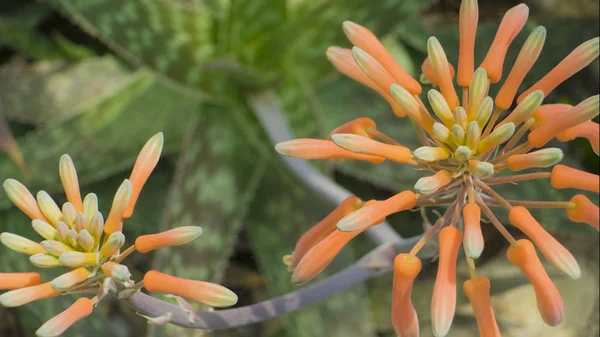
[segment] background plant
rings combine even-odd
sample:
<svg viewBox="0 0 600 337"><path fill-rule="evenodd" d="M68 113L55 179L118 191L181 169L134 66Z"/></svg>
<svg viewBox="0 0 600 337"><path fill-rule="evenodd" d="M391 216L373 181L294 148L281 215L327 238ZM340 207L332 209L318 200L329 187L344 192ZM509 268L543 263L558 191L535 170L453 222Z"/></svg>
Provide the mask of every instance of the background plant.
<svg viewBox="0 0 600 337"><path fill-rule="evenodd" d="M140 0L123 2L122 8L114 2L57 0L46 3L5 2L0 22L2 68L0 72L0 112L8 121L27 166L26 174L8 157L0 156L0 177L28 178L31 190L43 189L52 194L60 193L60 181L53 170L61 154L69 152L77 163L83 191L97 191L102 211L107 211L113 194L145 140L158 131L165 132L165 159L148 183L126 237L191 224L201 225L206 232L196 245L135 261L139 275L151 266L185 277L215 281L243 280L226 285L239 292L241 305L294 290L280 257L288 253L294 239L332 208L298 181L280 162L253 111L257 106L250 103L257 93L271 91L279 102L296 137L322 137L338 124L362 115L366 109L382 130L411 147L418 140L399 123L387 123L396 118L376 95L338 75L323 56L328 45L346 45L340 25L344 19L362 23L383 37L405 67L417 75L424 54L426 37L435 34L447 48L456 48L458 1L382 1L375 7L370 1L180 1ZM279 319L262 324L219 334L295 336L375 336L376 332L390 333L388 287L392 280L384 277ZM523 88L551 68L579 42L597 35L598 22L589 3L586 11L562 10L551 6L531 13L540 13L513 44L518 47L538 23L555 32L545 47L555 52L534 67ZM422 175L415 171L398 172L393 166L345 162L318 168L361 196L385 197ZM112 310L73 327L73 337L91 329L123 337L133 330L146 331L146 321L121 309L116 301ZM577 102L598 91L588 83L598 83L598 63L560 88L553 101ZM10 313L11 320L17 319L28 336L45 320L68 305L55 301L41 306L29 306ZM478 41L491 41L502 12L513 3L501 3L482 4L482 21ZM3 194L0 198L2 232L29 227ZM566 164L598 171L596 157L576 145L567 150ZM374 246L366 239L344 250L331 269L335 271ZM421 225L418 213L388 220L405 236L417 233ZM17 271L29 261L11 254L0 255L2 270ZM523 194L553 193L548 186L534 184L519 191L521 199L532 199ZM561 220L553 215L537 217L545 223L560 226ZM175 327L147 328L149 334L162 334ZM592 264L597 250L585 251ZM518 50L511 50L506 62L513 61ZM186 258L192 254L202 257L202 263ZM476 48L480 60L488 46ZM198 335L202 332L185 330L185 334Z"/></svg>

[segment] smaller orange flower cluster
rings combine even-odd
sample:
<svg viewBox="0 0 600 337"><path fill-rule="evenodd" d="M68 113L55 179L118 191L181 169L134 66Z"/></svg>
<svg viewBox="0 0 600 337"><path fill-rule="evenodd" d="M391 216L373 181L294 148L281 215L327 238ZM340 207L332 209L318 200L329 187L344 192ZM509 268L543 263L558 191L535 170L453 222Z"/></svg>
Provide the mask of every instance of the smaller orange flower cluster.
<svg viewBox="0 0 600 337"><path fill-rule="evenodd" d="M415 337L419 335L418 318L411 301L412 285L421 268L421 262L416 255L429 239L438 234L439 260L431 305L432 329L436 337L447 336L452 323L456 305L456 264L462 244L471 278L462 285L473 307L481 336L500 336L490 301L490 280L476 273L475 262L482 254L485 245L480 225L482 213L510 244L507 254L508 260L522 271L534 288L540 315L548 325L555 326L563 320L563 301L537 255L535 246L553 267L569 278L579 279L581 271L574 257L532 216L527 208L563 208L571 221L585 223L598 230L600 212L597 206L581 193L567 201L506 200L490 186L547 178L555 189L572 188L599 193L599 175L558 164L564 156L560 148L542 148L553 139L563 142L579 137L587 139L597 155L600 147L598 123L590 121L599 114L600 97L596 94L575 105L541 103L559 85L598 57L600 41L597 37L582 43L540 80L517 97L520 85L540 54L546 38L546 29L540 26L533 30L523 45L509 73L494 99L489 96L491 84L501 82L506 52L527 21L529 8L521 3L506 12L486 56L475 70L474 49L478 18L477 0L463 0L460 9L459 38L459 58L457 70L449 63L441 44L434 36L427 41L427 57L422 66L421 82L434 86L426 93L433 115L420 98L422 87L399 66L373 33L356 23L343 22L343 30L353 46L351 50L330 46L326 56L340 72L376 91L389 103L395 116L411 118L422 146L412 151L377 129L375 122L365 117L348 122L335 129L326 140L297 139L277 144L275 149L283 155L307 159L355 159L379 164L386 160L409 165L431 174L416 181L413 192L403 191L386 200L362 202L354 197L349 198L318 224L300 238L292 255L284 258L292 273L292 283L308 282L325 268L351 239L368 228L380 224L388 215L415 207L448 206L445 212L425 233L408 254L399 254L394 261L392 323L399 337ZM516 240L489 208L498 206L508 211L509 222L529 238ZM538 168L552 168L551 172L541 172L496 176L501 170L509 173ZM463 93L460 98L453 82L454 76ZM503 113L512 106L516 97L514 110Z"/></svg>
<svg viewBox="0 0 600 337"><path fill-rule="evenodd" d="M109 291L124 296L131 295L144 287L151 292L164 292L177 295L215 307L231 306L237 302L237 296L227 288L215 284L178 278L155 271L149 271L142 282L134 283L127 267L121 263L127 256L135 251L146 253L162 247L183 245L197 239L202 233L202 228L193 226L180 227L157 234L143 235L137 238L134 245L121 252L126 239L122 231L123 221L132 215L139 193L159 160L163 144L163 135L159 132L146 143L139 154L129 179L125 180L116 192L109 215L105 221L98 209L98 198L91 192L82 200L75 166L68 154L61 157L59 167L61 181L68 200L60 209L46 191L38 192L36 200L25 186L13 179L7 179L4 183L4 188L9 197L18 208L31 218L33 228L44 240L39 243L18 235L5 232L0 235L0 241L7 247L15 251L29 255L32 264L40 268L67 267L72 270L45 283L37 272L13 273L0 273L0 290L11 290L0 295L0 304L6 307L20 306L41 299L66 294L84 293L95 294L92 299L84 297L77 299L73 305L41 326L35 334L43 337L58 336L79 320L90 315L94 307Z"/></svg>

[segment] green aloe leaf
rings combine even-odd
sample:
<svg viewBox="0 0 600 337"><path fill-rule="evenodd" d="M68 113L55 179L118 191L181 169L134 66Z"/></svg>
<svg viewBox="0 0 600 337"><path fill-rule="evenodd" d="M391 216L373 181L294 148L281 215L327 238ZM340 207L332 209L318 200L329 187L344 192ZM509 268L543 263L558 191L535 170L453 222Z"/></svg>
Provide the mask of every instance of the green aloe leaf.
<svg viewBox="0 0 600 337"><path fill-rule="evenodd" d="M334 207L309 191L293 178L278 168L279 162L270 165L245 222L247 234L267 280L267 286L272 296L282 295L299 288L290 283L291 274L281 260L283 256L292 252L296 241L303 233L329 213ZM359 285L340 293L331 296L316 304L282 316L286 335L291 337L312 336L375 336L370 316L366 292L364 285ZM328 268L315 280L321 280L355 261L356 257L351 248L345 248Z"/></svg>
<svg viewBox="0 0 600 337"><path fill-rule="evenodd" d="M52 0L51 4L67 14L78 24L88 32L96 35L118 54L136 65L144 65L168 77L191 86L198 86L203 76L201 65L214 54L214 46L211 35L213 31L210 11L204 6L196 10L178 5L169 1L145 0L138 0L122 2L115 2L103 0L88 1L76 0Z"/></svg>
<svg viewBox="0 0 600 337"><path fill-rule="evenodd" d="M162 229L193 225L203 227L203 235L194 243L179 247L167 247L156 252L153 268L179 277L216 282L221 282L228 261L250 203L254 198L257 187L265 172L265 163L256 157L256 152L244 136L243 126L234 119L235 114L228 107L203 105L201 114L196 117L179 156L175 178L170 190ZM156 328L153 335L174 335L197 336L203 332L168 325L163 327Z"/></svg>
<svg viewBox="0 0 600 337"><path fill-rule="evenodd" d="M3 33L0 37L0 45L6 45L15 50L19 51L32 58L46 60L58 60L64 57L59 48L48 38L36 32L30 21L19 21L10 17L0 16L0 29Z"/></svg>
<svg viewBox="0 0 600 337"><path fill-rule="evenodd" d="M65 153L70 153L78 169L81 185L96 181L124 170L132 165L140 149L149 137L160 131L165 132L165 146L163 153L167 154L178 149L192 114L197 109L197 98L181 95L178 91L159 82L150 74L141 72L131 84L98 104L87 109L84 113L64 121L58 125L40 129L25 135L17 140L25 157L25 161L30 168L30 181L28 185L34 189L43 188L52 193L60 189L60 183L58 176L48 173L47 168L55 166L60 156ZM15 165L8 160L0 161L0 176L18 178L22 176ZM0 199L0 208L8 206L8 201L3 195ZM147 123L139 123L140 120L152 121Z"/></svg>
<svg viewBox="0 0 600 337"><path fill-rule="evenodd" d="M130 86L135 80L140 78L141 72L133 73L124 68L115 58L108 56L92 58L73 64L66 64L60 61L41 61L30 65L26 64L10 63L0 68L0 109L7 118L33 124L53 124L83 112L98 104Z"/></svg>

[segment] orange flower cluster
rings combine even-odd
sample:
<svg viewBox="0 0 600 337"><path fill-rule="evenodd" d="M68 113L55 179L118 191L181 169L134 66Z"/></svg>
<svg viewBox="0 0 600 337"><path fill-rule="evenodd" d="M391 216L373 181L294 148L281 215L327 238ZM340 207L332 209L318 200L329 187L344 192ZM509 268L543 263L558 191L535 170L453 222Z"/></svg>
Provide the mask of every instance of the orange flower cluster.
<svg viewBox="0 0 600 337"><path fill-rule="evenodd" d="M0 295L0 305L7 307L19 306L41 299L57 296L61 294L80 293L95 294L93 298L82 297L76 300L73 305L41 326L35 334L43 337L58 336L79 320L90 315L94 307L109 291L125 296L133 294L144 287L151 292L165 292L188 298L195 301L217 307L234 305L237 301L237 296L227 288L211 283L182 279L153 271L148 272L142 282L134 283L127 267L121 263L128 255L136 251L144 253L163 247L183 245L197 239L202 233L202 228L193 226L180 227L160 233L140 236L135 240L135 244L121 252L126 239L122 231L123 221L132 215L139 193L159 160L163 144L163 135L159 132L146 143L139 154L129 179L125 180L116 192L107 221L98 210L98 199L94 193L87 194L82 200L75 166L68 154L61 157L59 166L60 176L67 200L60 208L46 191L39 191L36 199L25 186L13 179L7 179L4 183L4 188L8 196L21 211L31 218L33 229L44 239L39 243L15 234L5 232L0 235L0 242L10 249L29 255L32 264L39 268L68 267L72 270L45 283L37 272L14 273L0 273L0 290L10 290Z"/></svg>
<svg viewBox="0 0 600 337"><path fill-rule="evenodd" d="M416 253L438 232L439 262L431 306L433 334L438 337L446 336L451 326L456 306L456 264L460 247L464 249L471 276L462 286L473 307L481 336L500 336L490 301L490 281L484 276L477 276L474 263L485 247L480 225L482 213L511 244L507 254L510 262L522 270L534 287L541 317L549 326L559 325L564 315L562 298L546 272L536 252L535 245L548 262L565 275L573 279L580 278L580 268L571 254L536 221L526 207L565 209L570 220L599 228L599 208L583 194L576 195L569 201L506 200L493 189L492 185L538 179L549 179L552 186L557 189L574 188L598 193L600 184L599 175L558 164L564 155L559 148L542 148L553 139L564 142L577 137L587 138L597 155L600 145L598 124L590 121L599 114L599 96L595 95L574 106L562 104L542 104L543 100L560 84L598 57L599 39L595 38L581 44L546 75L516 98L516 107L510 111L522 81L539 57L546 38L546 28L539 26L531 32L495 98L489 96L490 85L501 81L505 56L508 49L527 21L529 10L525 4L516 5L505 14L490 48L482 63L475 70L474 49L478 18L477 0L463 0L460 9L460 42L456 81L462 92L460 99L453 82L455 71L439 41L433 36L427 42L428 56L422 67L421 82L433 85L426 95L432 110L432 115L420 98L422 86L397 64L375 35L366 28L352 22L343 22L344 32L353 45L352 49L329 47L327 57L340 72L376 91L389 103L395 115L412 119L423 146L413 150L403 146L377 129L375 122L365 117L348 122L335 129L326 140L296 139L276 145L276 151L287 156L309 159L346 159L365 160L376 164L389 160L432 172L415 182L414 191L403 191L387 200L362 202L356 197L348 198L328 216L300 238L291 256L283 258L292 273L292 283L308 282L325 268L349 241L367 228L380 224L388 215L415 207L451 205L408 254L400 254L395 258L392 313L393 326L400 337L419 336L418 316L411 302L411 287L422 266ZM489 206L501 206L508 211L510 223L522 231L529 239L515 240L491 211ZM529 169L552 167L552 171L496 176L501 171L516 172Z"/></svg>

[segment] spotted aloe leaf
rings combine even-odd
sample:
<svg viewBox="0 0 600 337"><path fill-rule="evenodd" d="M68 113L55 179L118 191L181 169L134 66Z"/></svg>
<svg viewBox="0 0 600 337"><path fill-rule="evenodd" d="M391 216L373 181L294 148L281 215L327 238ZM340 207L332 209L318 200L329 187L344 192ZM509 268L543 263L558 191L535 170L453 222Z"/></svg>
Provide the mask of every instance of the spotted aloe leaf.
<svg viewBox="0 0 600 337"><path fill-rule="evenodd" d="M76 116L51 127L41 128L24 136L17 140L30 169L30 181L27 185L34 189L44 189L51 193L60 189L59 177L46 169L54 167L63 153L70 153L77 166L80 179L82 185L107 177L132 165L139 150L149 136L161 130L167 135L163 152L167 154L178 149L191 114L196 111L197 103L196 98L182 95L175 90L156 81L153 75L142 72L128 86ZM7 160L0 161L0 176L22 178L17 167ZM0 198L0 208L10 205L3 194ZM153 123L139 123L140 120L151 120Z"/></svg>
<svg viewBox="0 0 600 337"><path fill-rule="evenodd" d="M196 225L202 226L203 234L195 243L173 248L165 248L157 251L153 268L179 277L216 282L221 282L228 261L250 203L254 198L256 190L265 172L265 163L257 155L251 144L244 136L245 128L253 128L246 123L241 124L233 118L238 114L226 107L203 105L200 114L192 121L193 125L180 152L174 181L170 189L163 225L163 230L174 227ZM153 336L170 335L198 336L202 332L168 325L155 329Z"/></svg>
<svg viewBox="0 0 600 337"><path fill-rule="evenodd" d="M327 202L319 198L276 165L282 165L277 163L270 166L257 193L257 197L251 206L246 223L246 230L268 283L268 288L272 296L282 295L298 288L290 283L291 274L282 261L282 256L291 253L296 239L328 213L331 209ZM330 297L320 303L285 316L284 326L288 336L374 336L375 332L371 324L370 312L364 286L357 286ZM338 271L356 259L351 249L347 247L326 270L326 275Z"/></svg>
<svg viewBox="0 0 600 337"><path fill-rule="evenodd" d="M179 82L192 86L198 86L202 79L202 65L214 54L214 45L211 39L213 31L210 11L203 6L196 10L178 5L168 1L142 0L119 2L103 1L55 0L50 3L64 12L89 33L96 35L119 55L136 65L144 65Z"/></svg>
<svg viewBox="0 0 600 337"><path fill-rule="evenodd" d="M21 64L14 62L0 68L0 109L7 118L25 123L38 124L53 124L83 112L132 85L135 80L140 78L141 73L132 73L124 68L117 60L109 56L104 57L92 58L70 65L60 61L42 61L32 64Z"/></svg>
<svg viewBox="0 0 600 337"><path fill-rule="evenodd" d="M12 49L21 52L29 57L36 59L53 60L63 59L64 55L58 46L52 42L49 38L37 33L34 26L37 20L32 19L40 18L46 13L38 13L27 11L26 14L32 16L25 20L21 20L22 16L18 13L18 17L0 16L0 31L11 33L7 34L3 34L0 38L0 45L7 45Z"/></svg>

